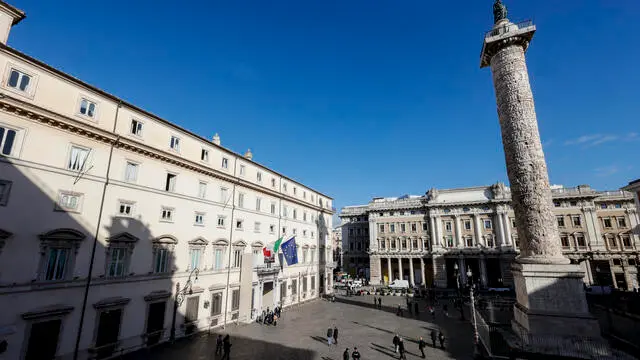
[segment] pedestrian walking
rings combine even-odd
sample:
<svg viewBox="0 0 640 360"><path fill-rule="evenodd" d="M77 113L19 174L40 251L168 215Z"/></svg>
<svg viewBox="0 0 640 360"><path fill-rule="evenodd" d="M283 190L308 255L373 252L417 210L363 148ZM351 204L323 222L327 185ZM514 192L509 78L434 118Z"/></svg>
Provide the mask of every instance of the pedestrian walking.
<svg viewBox="0 0 640 360"><path fill-rule="evenodd" d="M230 349L232 345L230 342L230 336L227 334L223 340L223 355L222 360L226 359L229 360L230 358Z"/></svg>
<svg viewBox="0 0 640 360"><path fill-rule="evenodd" d="M422 358L425 358L424 348L426 347L426 342L422 339L424 338L420 337L419 340L418 346L420 351L422 355Z"/></svg>
<svg viewBox="0 0 640 360"><path fill-rule="evenodd" d="M379 297L378 300L378 306L380 310L382 307L382 297Z"/></svg>
<svg viewBox="0 0 640 360"><path fill-rule="evenodd" d="M397 353L398 351L399 337L396 333L394 337L393 336L394 353Z"/></svg>
<svg viewBox="0 0 640 360"><path fill-rule="evenodd" d="M406 357L404 343L402 338L400 338L398 347L399 355L399 359L407 360L406 359Z"/></svg>
<svg viewBox="0 0 640 360"><path fill-rule="evenodd" d="M215 355L221 354L223 349L223 336L220 334L219 334L216 339L216 346Z"/></svg>
<svg viewBox="0 0 640 360"><path fill-rule="evenodd" d="M441 330L438 335L438 340L439 338L440 345L442 349L445 349L444 345L445 341L445 337Z"/></svg>
<svg viewBox="0 0 640 360"><path fill-rule="evenodd" d="M375 309L377 306L377 299L375 295L374 295L373 300L373 304Z"/></svg>
<svg viewBox="0 0 640 360"><path fill-rule="evenodd" d="M433 347L436 348L436 344L437 334L435 330L436 329L432 329L430 333L431 340L432 340Z"/></svg>
<svg viewBox="0 0 640 360"><path fill-rule="evenodd" d="M352 353L352 359L355 360L359 360L361 356L357 348L358 347L354 347L354 351Z"/></svg>
<svg viewBox="0 0 640 360"><path fill-rule="evenodd" d="M333 335L333 340L336 346L337 344L338 346L338 330L336 326L334 324Z"/></svg>
<svg viewBox="0 0 640 360"><path fill-rule="evenodd" d="M347 347L343 353L343 360L348 360L350 359L349 348L348 349Z"/></svg>
<svg viewBox="0 0 640 360"><path fill-rule="evenodd" d="M332 345L333 335L333 328L329 327L327 331L327 336L328 346L330 346Z"/></svg>

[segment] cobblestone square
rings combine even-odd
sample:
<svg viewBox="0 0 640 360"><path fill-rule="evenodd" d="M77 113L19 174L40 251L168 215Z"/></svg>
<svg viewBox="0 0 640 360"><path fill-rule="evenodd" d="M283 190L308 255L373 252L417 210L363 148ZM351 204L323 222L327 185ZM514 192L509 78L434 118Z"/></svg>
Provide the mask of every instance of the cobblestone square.
<svg viewBox="0 0 640 360"><path fill-rule="evenodd" d="M439 308L434 322L425 310L425 301L420 301L420 315L416 317L405 310L403 318L394 314L398 304L406 305L405 298L389 296L383 297L383 310L373 309L373 296L352 296L347 298L339 297L333 302L319 300L291 309L285 309L281 319L276 327L257 324L231 326L219 332L230 334L232 344L231 359L279 359L296 360L300 359L317 360L342 359L342 354L347 346L351 351L354 346L358 347L363 359L382 359L399 358L393 351L392 340L395 331L403 337L408 359L421 357L417 344L418 339L421 335L429 345L425 348L426 359L471 359L473 350L472 343L472 328L469 322L459 320L459 313L449 304L450 317L446 317ZM221 355L215 356L215 338L217 334L212 331L210 336L204 335L198 338L180 341L173 345L166 345L150 351L131 354L126 359L170 360L175 359L221 359ZM444 350L432 348L429 333L432 328L442 329L447 337ZM328 328L336 325L339 330L338 345L329 347L327 343L326 334Z"/></svg>

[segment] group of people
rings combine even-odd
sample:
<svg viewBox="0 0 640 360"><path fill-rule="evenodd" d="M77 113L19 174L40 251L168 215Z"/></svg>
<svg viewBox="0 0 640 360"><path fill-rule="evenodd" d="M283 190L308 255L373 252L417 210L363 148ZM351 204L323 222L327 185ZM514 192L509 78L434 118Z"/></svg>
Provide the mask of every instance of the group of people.
<svg viewBox="0 0 640 360"><path fill-rule="evenodd" d="M267 309L262 311L262 315L258 317L257 322L259 323L276 326L277 325L277 321L281 316L281 307L277 306L271 311L268 306Z"/></svg>
<svg viewBox="0 0 640 360"><path fill-rule="evenodd" d="M333 327L329 327L327 331L327 341L329 346L334 345L338 346L338 338L339 332L335 324ZM350 354L348 347L343 353L343 360L349 360L351 359L356 360L360 359L361 356L356 346Z"/></svg>
<svg viewBox="0 0 640 360"><path fill-rule="evenodd" d="M230 349L232 344L230 342L230 336L227 334L224 338L220 333L217 337L216 342L216 348L215 355L222 354L223 356L220 360L230 359Z"/></svg>
<svg viewBox="0 0 640 360"><path fill-rule="evenodd" d="M399 359L406 359L406 351L403 338L396 334L395 334L392 341L394 348L394 352L399 354ZM438 340L442 349L444 349L445 337L442 331L436 331L435 329L431 329L430 335L432 342L434 348L437 348L436 340ZM424 348L428 345L421 336L418 342L418 349L420 350L422 358L425 358Z"/></svg>
<svg viewBox="0 0 640 360"><path fill-rule="evenodd" d="M382 309L382 297L376 297L374 294L373 301L374 308Z"/></svg>

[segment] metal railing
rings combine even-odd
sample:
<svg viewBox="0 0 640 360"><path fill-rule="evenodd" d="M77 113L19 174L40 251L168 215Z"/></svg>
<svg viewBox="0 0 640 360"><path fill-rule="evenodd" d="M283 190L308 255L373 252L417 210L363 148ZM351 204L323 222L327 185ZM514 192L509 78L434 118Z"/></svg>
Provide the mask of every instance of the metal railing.
<svg viewBox="0 0 640 360"><path fill-rule="evenodd" d="M508 23L500 27L493 29L485 33L485 38L487 38L502 35L509 32L533 26L533 20L526 20L516 23Z"/></svg>

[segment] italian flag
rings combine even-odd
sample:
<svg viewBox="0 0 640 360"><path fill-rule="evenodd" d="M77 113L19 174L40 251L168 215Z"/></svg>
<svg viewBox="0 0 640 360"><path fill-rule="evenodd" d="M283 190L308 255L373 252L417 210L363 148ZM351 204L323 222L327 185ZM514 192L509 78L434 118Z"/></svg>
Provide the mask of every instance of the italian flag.
<svg viewBox="0 0 640 360"><path fill-rule="evenodd" d="M277 254L280 247L280 245L283 239L283 237L281 237L275 242L274 246L273 251Z"/></svg>

